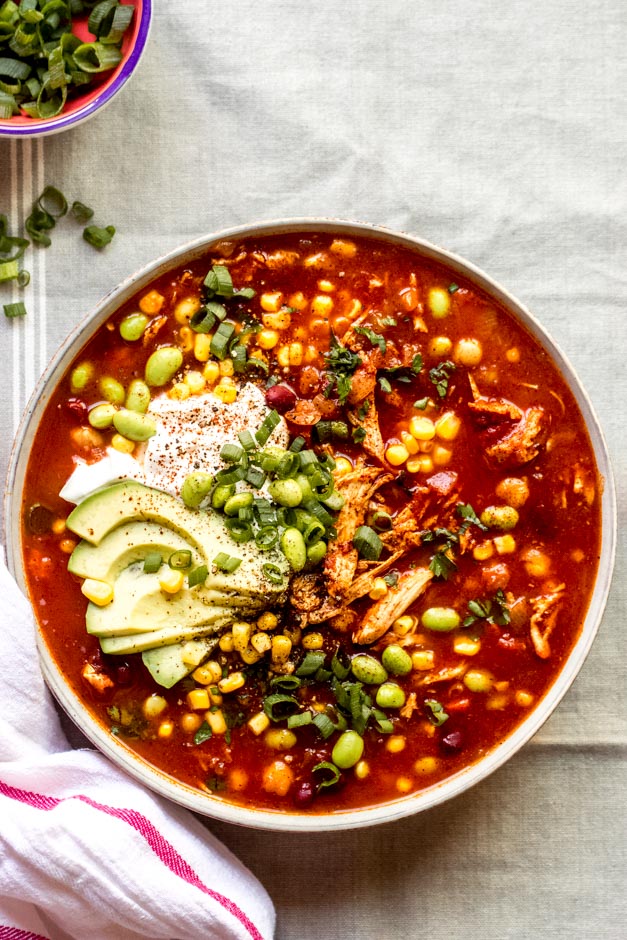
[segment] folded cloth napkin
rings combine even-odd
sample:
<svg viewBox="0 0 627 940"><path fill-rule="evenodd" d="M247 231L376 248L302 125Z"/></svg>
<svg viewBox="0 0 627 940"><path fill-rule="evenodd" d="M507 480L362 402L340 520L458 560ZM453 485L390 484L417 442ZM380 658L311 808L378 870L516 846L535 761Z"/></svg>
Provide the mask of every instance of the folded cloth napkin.
<svg viewBox="0 0 627 940"><path fill-rule="evenodd" d="M31 609L6 569L0 550L0 867L0 940L48 938L52 940L134 940L140 938L247 940L269 940L273 934L275 916L272 903L262 886L242 864L186 811L157 798L112 766L106 758L93 750L71 750L63 734L53 704L39 671Z"/></svg>

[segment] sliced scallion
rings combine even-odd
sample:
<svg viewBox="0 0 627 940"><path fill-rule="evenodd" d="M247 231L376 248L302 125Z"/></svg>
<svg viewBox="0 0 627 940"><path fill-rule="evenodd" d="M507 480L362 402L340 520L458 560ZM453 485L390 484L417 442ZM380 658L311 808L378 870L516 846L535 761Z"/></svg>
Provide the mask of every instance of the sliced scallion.
<svg viewBox="0 0 627 940"><path fill-rule="evenodd" d="M273 584L281 584L283 581L283 574L281 570L277 565L271 563L267 563L262 566L263 575Z"/></svg>
<svg viewBox="0 0 627 940"><path fill-rule="evenodd" d="M323 664L325 660L325 653L320 650L308 650L301 664L295 672L295 675L300 678L314 675Z"/></svg>
<svg viewBox="0 0 627 940"><path fill-rule="evenodd" d="M229 342L235 332L235 328L232 323L222 322L218 327L211 340L210 347L210 351L213 356L219 360L223 360L227 357Z"/></svg>
<svg viewBox="0 0 627 940"><path fill-rule="evenodd" d="M306 710L289 716L287 720L287 729L293 729L311 724L313 719L312 711Z"/></svg>
<svg viewBox="0 0 627 940"><path fill-rule="evenodd" d="M100 250L107 246L112 240L116 231L115 227L110 225L103 228L94 225L85 227L83 231L83 236L84 240L94 247Z"/></svg>
<svg viewBox="0 0 627 940"><path fill-rule="evenodd" d="M264 446L273 432L280 422L280 417L277 411L273 409L267 414L259 428L255 433L255 437L259 446Z"/></svg>
<svg viewBox="0 0 627 940"><path fill-rule="evenodd" d="M293 696L283 693L273 693L265 698L263 702L263 707L264 711L271 721L276 722L286 719L289 715L299 708L298 701Z"/></svg>
<svg viewBox="0 0 627 940"><path fill-rule="evenodd" d="M241 459L244 452L242 448L233 443L225 443L221 449L220 453L220 457L224 462L231 463L238 463Z"/></svg>
<svg viewBox="0 0 627 940"><path fill-rule="evenodd" d="M74 219L81 224L88 222L94 216L94 210L81 202L75 200L72 204L70 211Z"/></svg>
<svg viewBox="0 0 627 940"><path fill-rule="evenodd" d="M190 589L200 584L204 584L208 576L208 567L205 565L201 565L189 572L188 579L188 585Z"/></svg>
<svg viewBox="0 0 627 940"><path fill-rule="evenodd" d="M277 528L273 526L267 525L259 528L255 535L255 543L258 548L263 551L271 550L277 543L279 538L279 534Z"/></svg>
<svg viewBox="0 0 627 940"><path fill-rule="evenodd" d="M22 301L3 305L4 314L8 318L12 319L21 317L27 315L27 309Z"/></svg>
<svg viewBox="0 0 627 940"><path fill-rule="evenodd" d="M369 526L364 525L359 527L356 531L353 540L353 544L363 559L377 561L381 554L383 548L383 544L377 533Z"/></svg>
<svg viewBox="0 0 627 940"><path fill-rule="evenodd" d="M242 564L242 559L235 556L228 555L227 553L219 552L213 560L213 564L221 571L228 573L234 572Z"/></svg>
<svg viewBox="0 0 627 940"><path fill-rule="evenodd" d="M144 559L143 568L145 573L154 573L158 572L162 564L162 557L160 553L156 552L148 552Z"/></svg>
<svg viewBox="0 0 627 940"><path fill-rule="evenodd" d="M314 766L312 770L312 774L318 774L319 778L318 789L326 788L335 784L340 780L341 774L339 769L332 763L327 761L323 761ZM314 717L313 721L315 725L316 720Z"/></svg>
<svg viewBox="0 0 627 940"><path fill-rule="evenodd" d="M190 568L192 561L192 553L188 550L180 550L173 553L170 557L168 563L169 567L173 569L180 570Z"/></svg>

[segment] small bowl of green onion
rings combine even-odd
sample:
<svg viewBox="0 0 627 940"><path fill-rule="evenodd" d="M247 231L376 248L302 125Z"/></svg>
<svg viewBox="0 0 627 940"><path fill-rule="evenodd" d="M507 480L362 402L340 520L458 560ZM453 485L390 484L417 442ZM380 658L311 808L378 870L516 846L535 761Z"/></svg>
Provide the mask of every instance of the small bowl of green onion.
<svg viewBox="0 0 627 940"><path fill-rule="evenodd" d="M151 0L75 0L68 4L52 4L47 0L5 0L0 5L0 138L42 137L57 133L82 123L108 104L126 83L138 65L147 41L151 17Z"/></svg>

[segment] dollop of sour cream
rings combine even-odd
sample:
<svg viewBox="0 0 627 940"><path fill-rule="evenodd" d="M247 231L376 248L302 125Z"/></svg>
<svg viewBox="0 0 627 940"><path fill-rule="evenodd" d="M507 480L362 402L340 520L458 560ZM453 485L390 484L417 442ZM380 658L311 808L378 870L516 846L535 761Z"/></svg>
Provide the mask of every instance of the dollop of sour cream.
<svg viewBox="0 0 627 940"><path fill-rule="evenodd" d="M76 467L59 494L68 502L77 503L95 491L115 482L131 479L179 497L184 479L197 469L213 474L226 465L220 458L220 450L226 442L237 442L238 434L246 429L255 433L269 412L263 391L251 383L241 385L234 403L226 403L211 393L191 397L185 400L171 399L164 395L152 400L148 412L154 419L158 431L132 457L109 448L105 457L91 465L75 457ZM282 419L267 442L284 447L288 445L289 435L286 422Z"/></svg>

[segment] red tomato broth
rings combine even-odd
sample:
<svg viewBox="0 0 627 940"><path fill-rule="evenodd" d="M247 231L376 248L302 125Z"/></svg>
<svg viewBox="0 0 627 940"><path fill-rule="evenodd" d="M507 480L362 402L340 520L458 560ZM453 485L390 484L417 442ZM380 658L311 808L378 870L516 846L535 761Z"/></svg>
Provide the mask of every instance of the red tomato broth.
<svg viewBox="0 0 627 940"><path fill-rule="evenodd" d="M124 316L137 309L145 288L96 333L74 362L92 361L96 378L111 374L123 384L143 376L148 355L159 345L188 343L172 311L184 296L200 297L202 280L211 264L228 260L235 287L253 286L258 295L238 307L259 320L263 292L282 292L286 305L297 292L305 294L307 309L292 313L290 329L280 333L279 346L266 351L271 369L302 399L313 399L324 387L325 319L309 311L313 296L327 295L334 301L328 325L339 332L355 297L370 314L365 323L398 347L419 348L425 362L420 373L403 386L395 381L389 398L379 385L375 396L384 442L398 442L412 416L424 414L412 404L426 395L436 399L435 417L451 410L462 419L447 464L424 473L410 473L402 465L391 468L400 478L385 488L387 505L399 512L417 489L439 472L457 474L459 501L480 511L497 502L495 487L503 477L525 477L530 491L512 533L516 549L478 561L471 552L456 556L457 568L448 580L435 580L407 612L418 615L429 606L454 607L464 618L469 600L493 597L498 587L517 599L541 595L541 584L565 585L547 659L539 658L529 637L529 616L501 627L486 622L442 633L420 627L406 637L389 630L371 646L353 646L348 634L311 624L302 635L321 631L328 660L339 644L350 654L364 651L378 657L389 642L398 642L410 652L433 651L434 667L391 678L419 701L409 718L395 712L392 736L368 728L364 758L369 772L362 779L353 769L343 770L339 784L317 790L311 769L329 758L335 738L325 742L310 725L297 730L298 743L287 751L273 750L247 727L247 719L262 710L264 661L249 668L245 687L222 698L243 722L230 729L231 744L219 733L199 745L180 728L181 715L189 712L180 683L168 692L155 685L138 655L119 657L102 655L97 639L85 633L85 603L78 580L66 571L68 530L33 536L24 522L24 552L28 586L44 638L76 696L105 727L116 726L121 741L149 763L189 785L207 787L228 800L262 808L319 813L379 804L441 781L481 758L515 730L553 683L580 633L595 578L599 554L601 486L589 438L573 395L547 353L511 315L471 283L407 249L361 238L350 240L357 248L353 258L328 252L331 236L303 233L221 245L205 257L155 280L149 287L164 296L163 308L152 319L168 316L151 343L121 341L117 327ZM70 392L69 373L52 395L33 444L24 493L24 518L33 504L44 504L59 521L71 508L57 495L73 468L73 433L86 423L87 409L104 400L94 381L78 394ZM520 469L495 468L485 457L484 442L470 413L469 372L483 393L513 402L521 409L539 405L551 419L547 447ZM440 408L428 370L451 356L429 356L428 342L441 334L454 343L468 336L481 342L484 353L478 366L455 368ZM175 723L170 738L158 737L158 723L147 723L138 738L122 733L110 710L128 708L138 715L141 701L157 691L169 704L161 718ZM470 692L460 676L422 686L422 677L458 665L493 676L490 692ZM294 780L282 797L263 789L262 768L287 756ZM300 342L311 347L309 328L313 323L318 352L298 366L277 367L274 358L280 345ZM431 285L448 289L453 280L459 287L450 294L450 314L441 320L431 317L426 299ZM520 553L539 546L550 562L550 579L532 577ZM436 546L423 544L405 554L398 566L428 564ZM114 685L101 693L82 679L85 662L111 679ZM302 704L333 702L329 686L301 688ZM470 633L477 636L480 649L472 656L454 652L454 637ZM440 727L433 724L423 700L436 699L449 717ZM356 459L362 448L349 440L335 443L335 455ZM100 446L77 452L88 461L100 459L111 434L103 431ZM203 368L188 348L179 374ZM210 658L244 667L236 653L218 653ZM283 250L299 253L290 265L276 260ZM573 494L573 469L580 466L581 492ZM505 533L489 531L475 539L475 546ZM374 603L367 596L353 605L360 614ZM333 282L335 289L325 293L318 285L321 279ZM319 266L303 262L319 253L324 255ZM519 351L519 362L505 359L508 349ZM398 321L393 328L379 325L388 316ZM415 327L420 318L428 331ZM292 435L304 429L290 425Z"/></svg>

